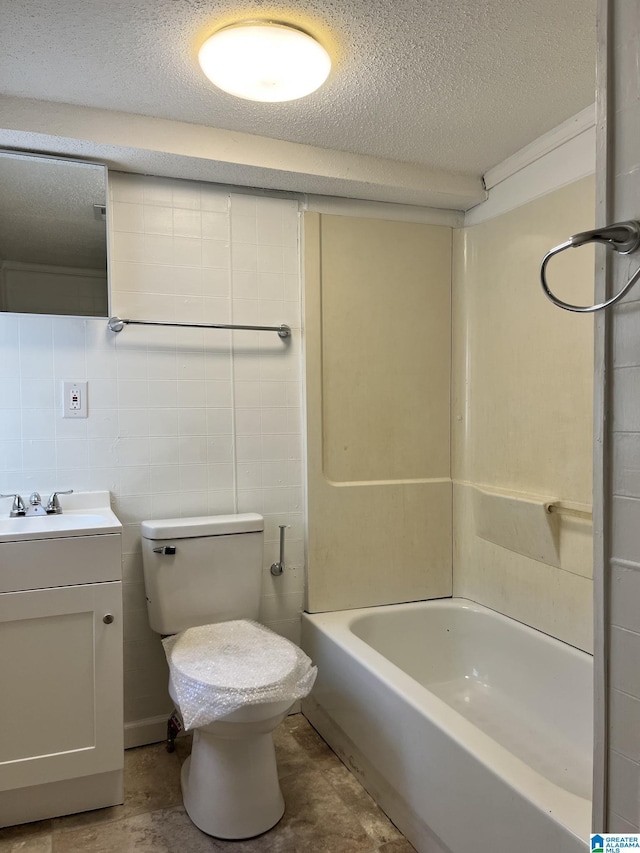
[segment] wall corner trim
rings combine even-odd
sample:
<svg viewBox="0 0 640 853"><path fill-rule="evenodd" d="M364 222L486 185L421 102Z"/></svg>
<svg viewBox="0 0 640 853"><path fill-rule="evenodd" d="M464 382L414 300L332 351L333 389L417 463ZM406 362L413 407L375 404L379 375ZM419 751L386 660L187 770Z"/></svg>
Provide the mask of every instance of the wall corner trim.
<svg viewBox="0 0 640 853"><path fill-rule="evenodd" d="M566 139L527 164L523 160L521 167L492 187L489 191L487 200L468 210L465 214L465 227L475 225L494 218L584 178L595 174L596 141L596 126L592 122L589 127Z"/></svg>
<svg viewBox="0 0 640 853"><path fill-rule="evenodd" d="M585 132L595 127L596 121L595 103L575 115L541 136L486 172L483 176L483 180L486 190L490 190L495 186L516 173Z"/></svg>

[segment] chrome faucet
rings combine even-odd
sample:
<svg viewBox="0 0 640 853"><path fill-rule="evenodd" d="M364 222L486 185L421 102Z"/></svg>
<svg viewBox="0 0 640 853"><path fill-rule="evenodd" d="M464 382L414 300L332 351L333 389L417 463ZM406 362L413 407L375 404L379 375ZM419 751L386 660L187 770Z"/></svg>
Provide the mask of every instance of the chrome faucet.
<svg viewBox="0 0 640 853"><path fill-rule="evenodd" d="M0 498L12 497L14 500L9 515L12 517L22 517L26 515L26 508L22 497L16 493L12 493L8 494L1 494Z"/></svg>
<svg viewBox="0 0 640 853"><path fill-rule="evenodd" d="M67 495L73 493L73 489L63 491L54 491L49 497L46 507L46 514L62 514L62 508L59 502L58 497L59 494Z"/></svg>
<svg viewBox="0 0 640 853"><path fill-rule="evenodd" d="M42 505L40 493L34 492L30 495L29 502L31 506L27 507L26 514L28 516L38 515L42 515L46 514L44 507Z"/></svg>
<svg viewBox="0 0 640 853"><path fill-rule="evenodd" d="M10 497L14 498L13 504L9 514L11 518L49 514L62 514L62 508L58 499L58 495L72 494L73 490L57 491L52 492L47 501L46 508L42 506L42 500L40 494L34 491L30 496L29 501L29 506L27 507L22 497L18 493L0 494L0 498Z"/></svg>

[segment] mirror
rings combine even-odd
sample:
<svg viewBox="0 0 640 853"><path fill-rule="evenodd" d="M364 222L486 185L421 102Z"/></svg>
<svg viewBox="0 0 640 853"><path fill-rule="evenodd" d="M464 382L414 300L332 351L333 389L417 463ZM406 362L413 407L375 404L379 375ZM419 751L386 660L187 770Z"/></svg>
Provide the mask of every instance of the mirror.
<svg viewBox="0 0 640 853"><path fill-rule="evenodd" d="M0 310L5 312L108 317L106 201L106 166L5 151L0 153Z"/></svg>

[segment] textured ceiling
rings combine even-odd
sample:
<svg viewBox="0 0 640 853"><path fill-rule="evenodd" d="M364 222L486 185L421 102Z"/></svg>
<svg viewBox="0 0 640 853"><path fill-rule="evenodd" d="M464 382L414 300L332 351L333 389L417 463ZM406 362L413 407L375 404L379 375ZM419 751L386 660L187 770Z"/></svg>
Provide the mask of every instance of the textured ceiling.
<svg viewBox="0 0 640 853"><path fill-rule="evenodd" d="M343 0L292 0L285 5L243 0L47 0L0 0L0 91L6 95L98 107L210 126L361 154L422 164L476 176L593 102L595 83L595 0ZM200 71L196 57L198 46L218 25L249 17L285 19L306 27L327 46L335 61L331 76L323 88L307 98L286 104L254 104L215 90Z"/></svg>

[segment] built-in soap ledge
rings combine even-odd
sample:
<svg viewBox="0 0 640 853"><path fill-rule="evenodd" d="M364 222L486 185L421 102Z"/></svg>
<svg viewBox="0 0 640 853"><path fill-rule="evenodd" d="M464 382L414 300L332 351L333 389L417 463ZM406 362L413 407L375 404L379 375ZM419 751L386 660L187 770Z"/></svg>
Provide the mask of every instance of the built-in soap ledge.
<svg viewBox="0 0 640 853"><path fill-rule="evenodd" d="M476 535L502 547L553 566L560 566L559 539L559 517L557 513L549 512L547 507L557 502L546 498L511 492L503 492L484 487L474 486L472 490L472 501L474 522Z"/></svg>
<svg viewBox="0 0 640 853"><path fill-rule="evenodd" d="M499 546L555 567L564 568L574 573L586 576L591 574L590 548L592 511L589 505L510 491L502 491L490 487L473 485L471 489L474 525L477 536Z"/></svg>

